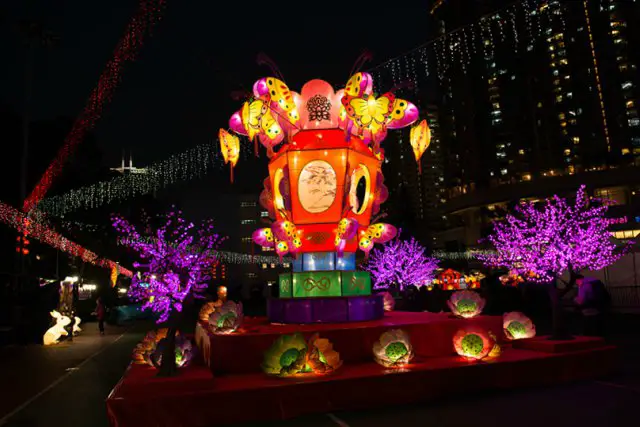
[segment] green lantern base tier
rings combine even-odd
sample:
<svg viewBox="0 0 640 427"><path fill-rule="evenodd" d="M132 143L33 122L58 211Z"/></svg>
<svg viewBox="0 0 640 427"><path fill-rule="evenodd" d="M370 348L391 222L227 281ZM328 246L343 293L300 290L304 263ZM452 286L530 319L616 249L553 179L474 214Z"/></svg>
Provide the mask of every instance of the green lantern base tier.
<svg viewBox="0 0 640 427"><path fill-rule="evenodd" d="M335 270L331 271L315 271L284 273L279 275L279 292L280 298L307 298L357 296L364 296L371 295L371 280L369 272L361 271L342 271Z"/></svg>

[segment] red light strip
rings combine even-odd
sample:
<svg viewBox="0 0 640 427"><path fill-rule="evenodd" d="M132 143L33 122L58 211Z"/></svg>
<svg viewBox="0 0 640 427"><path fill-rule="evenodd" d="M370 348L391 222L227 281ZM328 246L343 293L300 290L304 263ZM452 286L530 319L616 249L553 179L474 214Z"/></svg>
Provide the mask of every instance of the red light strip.
<svg viewBox="0 0 640 427"><path fill-rule="evenodd" d="M73 256L79 257L84 261L105 268L111 269L115 267L119 268L119 273L132 278L133 272L110 260L98 257L95 253L68 239L46 226L31 219L24 213L0 201L0 221L5 223L22 233L69 254Z"/></svg>
<svg viewBox="0 0 640 427"><path fill-rule="evenodd" d="M113 56L106 65L82 112L77 118L71 130L65 139L64 144L31 193L24 201L23 210L27 212L31 211L46 194L50 188L54 180L60 173L65 163L76 147L84 138L87 132L95 126L105 106L110 100L121 79L121 73L124 66L127 62L135 60L142 45L144 37L159 20L166 0L140 0L138 8L115 49Z"/></svg>

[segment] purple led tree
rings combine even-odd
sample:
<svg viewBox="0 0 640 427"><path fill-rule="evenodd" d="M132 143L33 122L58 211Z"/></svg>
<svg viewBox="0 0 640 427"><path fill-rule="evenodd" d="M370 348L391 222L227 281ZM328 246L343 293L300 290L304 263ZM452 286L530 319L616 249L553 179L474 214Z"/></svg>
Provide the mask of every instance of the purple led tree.
<svg viewBox="0 0 640 427"><path fill-rule="evenodd" d="M436 260L425 255L425 249L413 237L409 240L401 240L397 238L373 250L367 262L362 268L371 274L375 289L386 289L396 283L401 291L408 285L421 286L433 279L437 264Z"/></svg>
<svg viewBox="0 0 640 427"><path fill-rule="evenodd" d="M494 232L486 239L497 249L495 254L480 254L479 258L489 267L507 267L534 282L547 283L553 311L553 338L561 338L566 335L560 301L561 294L556 287L557 280L565 273L569 273L569 279L562 293L566 293L574 286L576 275L582 270L598 270L612 264L622 256L628 247L620 249L612 240L608 230L609 220L605 217L608 207L606 202L588 197L583 185L577 191L575 203L571 204L566 199L555 196L538 205L534 203L525 203L515 208L514 214L507 215L505 220L494 224Z"/></svg>
<svg viewBox="0 0 640 427"><path fill-rule="evenodd" d="M119 216L114 216L112 220L114 228L125 237L121 240L129 247L138 253L144 263L136 263L135 267L142 267L145 271L133 277L128 295L132 300L143 302L142 309L149 309L160 314L158 323L167 322L168 329L167 342L162 358L159 376L170 376L176 374L175 353L175 338L180 318L184 305L192 302L194 298L201 298L209 285L209 273L217 261L216 251L224 238L215 233L212 221L205 221L197 228L183 219L181 211L171 211L166 216L166 222L159 228L151 239L142 236L130 222ZM150 233L150 226L144 228Z"/></svg>

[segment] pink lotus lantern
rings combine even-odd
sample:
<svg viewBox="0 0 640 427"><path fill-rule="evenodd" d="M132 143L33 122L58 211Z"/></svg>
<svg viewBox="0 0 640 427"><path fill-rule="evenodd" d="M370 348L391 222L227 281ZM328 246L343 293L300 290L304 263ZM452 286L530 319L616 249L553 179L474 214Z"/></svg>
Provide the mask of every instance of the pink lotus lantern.
<svg viewBox="0 0 640 427"><path fill-rule="evenodd" d="M476 292L465 290L454 292L447 303L453 314L458 317L465 318L473 318L481 313L485 305L486 301L479 295Z"/></svg>
<svg viewBox="0 0 640 427"><path fill-rule="evenodd" d="M531 338L536 335L536 328L532 321L527 316L520 312L510 312L503 315L503 328L505 335L509 340L513 340Z"/></svg>
<svg viewBox="0 0 640 427"><path fill-rule="evenodd" d="M491 334L480 328L466 328L460 330L454 335L453 342L454 348L457 354L468 360L481 360L490 357L497 357L500 353L500 348L497 344L495 338Z"/></svg>

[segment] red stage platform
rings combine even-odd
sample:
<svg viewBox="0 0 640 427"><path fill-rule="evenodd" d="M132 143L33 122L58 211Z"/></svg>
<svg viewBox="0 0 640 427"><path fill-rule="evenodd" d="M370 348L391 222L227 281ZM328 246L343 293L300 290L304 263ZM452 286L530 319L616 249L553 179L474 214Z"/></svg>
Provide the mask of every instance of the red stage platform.
<svg viewBox="0 0 640 427"><path fill-rule="evenodd" d="M421 401L443 396L487 390L553 384L601 376L610 371L615 362L615 348L589 339L575 339L561 352L536 351L505 346L501 358L489 363L468 362L453 354L451 336L460 327L472 324L484 326L491 330L501 326L501 317L482 317L471 320L457 320L442 314L395 312L379 322L351 325L347 331L342 325L269 326L256 319L249 321L244 334L210 337L200 326L195 339L207 345L215 366L226 371L225 375L213 376L210 369L201 363L183 369L176 378L158 378L156 369L142 365L131 365L107 400L108 415L113 426L124 427L145 425L164 426L213 426L257 420L274 420L330 411L360 409ZM334 344L345 360L344 365L332 375L316 377L276 378L266 376L254 366L244 368L241 363L261 363L263 350L281 333L291 333L299 330L307 335L316 331L335 339ZM372 362L371 347L380 331L400 327L409 331L417 355L414 363L402 370L388 370ZM238 363L230 362L234 356ZM229 347L220 353L222 346Z"/></svg>

